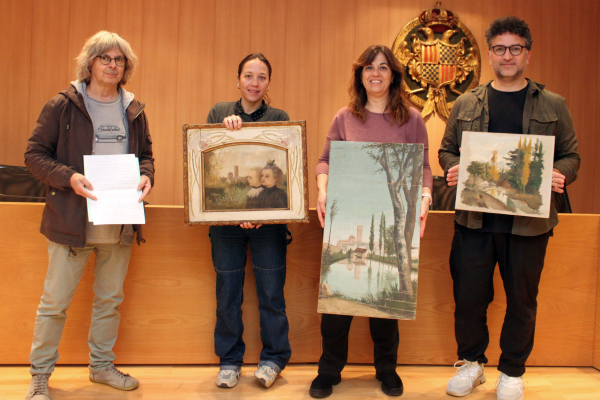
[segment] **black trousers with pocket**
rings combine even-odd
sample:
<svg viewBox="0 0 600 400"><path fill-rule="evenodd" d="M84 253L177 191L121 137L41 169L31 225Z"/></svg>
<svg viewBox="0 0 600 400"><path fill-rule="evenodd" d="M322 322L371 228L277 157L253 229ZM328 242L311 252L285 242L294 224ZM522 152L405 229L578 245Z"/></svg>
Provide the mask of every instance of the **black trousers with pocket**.
<svg viewBox="0 0 600 400"><path fill-rule="evenodd" d="M500 339L501 354L498 369L509 376L520 377L525 371L525 363L533 348L536 321L538 289L550 233L546 233L538 236L520 236L509 233L489 233L467 228L455 223L455 231L450 258L450 267L453 280L454 297L456 305L455 316L455 334L458 347L458 357L469 361L488 362L485 353L489 343L489 333L487 323L487 310L494 297L493 278L496 262L499 266L507 299L507 308Z"/></svg>

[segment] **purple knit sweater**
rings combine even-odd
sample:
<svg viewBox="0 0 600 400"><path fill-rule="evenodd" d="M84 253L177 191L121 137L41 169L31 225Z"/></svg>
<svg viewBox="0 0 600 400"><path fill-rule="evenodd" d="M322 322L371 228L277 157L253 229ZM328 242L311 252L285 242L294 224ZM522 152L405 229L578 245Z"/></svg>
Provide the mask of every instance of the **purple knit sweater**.
<svg viewBox="0 0 600 400"><path fill-rule="evenodd" d="M389 115L367 112L367 118L363 124L352 115L348 107L343 107L335 116L329 130L326 143L316 169L316 174L328 174L329 168L330 141L337 141L373 142L390 143L420 143L424 145L423 171L423 186L431 188L433 182L428 153L428 138L425 124L421 115L416 109L410 107L410 119L400 127L395 123L390 125Z"/></svg>

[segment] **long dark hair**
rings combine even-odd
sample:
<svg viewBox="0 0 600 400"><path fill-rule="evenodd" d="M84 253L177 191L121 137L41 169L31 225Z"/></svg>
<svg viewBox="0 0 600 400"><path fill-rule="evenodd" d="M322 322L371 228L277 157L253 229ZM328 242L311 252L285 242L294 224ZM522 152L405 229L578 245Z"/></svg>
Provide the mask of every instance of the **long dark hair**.
<svg viewBox="0 0 600 400"><path fill-rule="evenodd" d="M396 123L400 126L407 122L410 116L405 94L401 87L404 74L403 69L399 62L388 47L383 45L372 45L363 52L353 64L352 68L353 72L349 85L348 90L350 98L349 108L352 114L362 122L366 121L366 113L367 95L366 90L362 82L362 73L365 66L371 65L376 56L381 53L386 57L389 66L392 72L392 77L389 89L389 101L384 111L390 115L391 123Z"/></svg>
<svg viewBox="0 0 600 400"><path fill-rule="evenodd" d="M251 53L244 58L240 63L238 67L238 72L237 76L239 81L244 64L250 61L256 59L265 63L268 69L268 76L270 82L272 72L272 68L269 62L265 56L261 53ZM270 104L270 99L267 93L264 94L264 99L267 104Z"/></svg>

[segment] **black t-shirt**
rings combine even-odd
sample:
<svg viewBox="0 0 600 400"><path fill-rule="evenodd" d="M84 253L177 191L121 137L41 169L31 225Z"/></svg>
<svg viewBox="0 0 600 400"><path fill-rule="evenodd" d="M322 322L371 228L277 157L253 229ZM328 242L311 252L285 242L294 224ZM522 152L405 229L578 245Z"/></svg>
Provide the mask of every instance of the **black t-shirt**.
<svg viewBox="0 0 600 400"><path fill-rule="evenodd" d="M524 88L515 92L505 92L494 89L490 83L488 90L488 95L489 117L488 131L498 133L510 133L523 134L523 114L528 85ZM480 229L484 232L511 233L514 219L514 216L510 215L483 213L482 228Z"/></svg>

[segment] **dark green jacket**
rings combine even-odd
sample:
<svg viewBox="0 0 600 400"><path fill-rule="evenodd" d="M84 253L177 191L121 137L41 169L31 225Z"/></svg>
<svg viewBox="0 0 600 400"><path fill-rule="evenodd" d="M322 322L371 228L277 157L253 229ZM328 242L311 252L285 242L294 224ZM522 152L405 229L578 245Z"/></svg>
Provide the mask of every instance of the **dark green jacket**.
<svg viewBox="0 0 600 400"><path fill-rule="evenodd" d="M523 120L523 134L555 136L554 166L566 177L565 185L571 184L576 179L581 160L577 149L578 145L572 119L564 98L554 93L544 89L544 85L539 84L527 79L529 84L524 107ZM462 141L462 131L487 132L489 123L488 88L491 82L487 82L460 96L453 105L446 127L439 152L439 158L440 164L446 174L449 168L459 164L460 160L459 148ZM512 231L514 235L529 236L539 235L549 231L558 224L558 218L555 206L552 202L550 215L549 219L520 216L515 216ZM478 229L482 227L482 212L457 210L455 214L455 220L458 224L473 229Z"/></svg>

